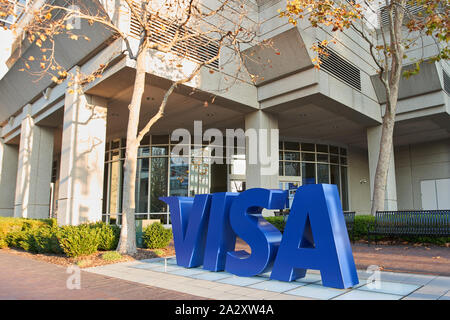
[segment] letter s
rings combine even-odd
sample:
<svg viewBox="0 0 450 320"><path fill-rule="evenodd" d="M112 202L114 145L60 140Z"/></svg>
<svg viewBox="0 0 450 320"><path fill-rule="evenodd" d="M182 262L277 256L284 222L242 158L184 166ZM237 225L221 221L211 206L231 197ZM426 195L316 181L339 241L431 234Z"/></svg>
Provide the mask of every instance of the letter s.
<svg viewBox="0 0 450 320"><path fill-rule="evenodd" d="M263 218L262 213L263 208L270 209L283 209L285 204L287 195L285 191L279 190L269 190L260 188L248 189L242 193L233 201L230 211L230 224L236 235L242 238L251 248L251 255L245 251L238 251L228 252L225 265L225 271L232 273L239 276L252 276L265 272L271 267L282 237L281 232Z"/></svg>

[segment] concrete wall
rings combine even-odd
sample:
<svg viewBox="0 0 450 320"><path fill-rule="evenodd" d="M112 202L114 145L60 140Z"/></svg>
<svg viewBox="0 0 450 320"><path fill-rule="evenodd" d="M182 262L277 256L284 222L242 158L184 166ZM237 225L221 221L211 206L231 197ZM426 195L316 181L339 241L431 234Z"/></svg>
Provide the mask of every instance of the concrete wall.
<svg viewBox="0 0 450 320"><path fill-rule="evenodd" d="M420 184L422 180L431 179L437 179L450 178L450 139L447 139L438 141L412 145L407 145L395 148L397 191L398 209L422 209L421 193Z"/></svg>
<svg viewBox="0 0 450 320"><path fill-rule="evenodd" d="M356 214L370 214L371 204L368 158L367 150L356 148L348 148L348 160L349 198L349 209L356 212Z"/></svg>

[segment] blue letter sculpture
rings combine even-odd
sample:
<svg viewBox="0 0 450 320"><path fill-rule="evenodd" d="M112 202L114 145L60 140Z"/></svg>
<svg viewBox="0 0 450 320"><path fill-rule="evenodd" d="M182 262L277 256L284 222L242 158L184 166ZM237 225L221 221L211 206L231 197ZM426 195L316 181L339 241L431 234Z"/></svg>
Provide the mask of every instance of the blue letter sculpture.
<svg viewBox="0 0 450 320"><path fill-rule="evenodd" d="M234 232L246 242L252 249L251 255L244 251L239 251L229 252L226 261L225 270L239 276L252 276L265 272L271 267L282 237L281 232L264 219L261 213L263 208L270 209L283 209L285 205L286 192L279 190L271 190L256 188L247 190L241 193L231 206L230 218L230 222Z"/></svg>
<svg viewBox="0 0 450 320"><path fill-rule="evenodd" d="M170 212L174 239L174 243L176 254L177 264L188 268L202 266L206 239L206 228L208 224L210 209L211 195L207 194L201 195L196 195L195 198L170 196L172 197L160 197L161 200L167 203L170 207Z"/></svg>
<svg viewBox="0 0 450 320"><path fill-rule="evenodd" d="M236 236L231 227L230 223L229 214L231 205L234 199L238 197L239 193L223 192L219 193L214 193L212 196L211 210L209 222L208 230L203 268L212 271L223 271L225 266L225 261L227 252L234 251L236 239Z"/></svg>
<svg viewBox="0 0 450 320"><path fill-rule="evenodd" d="M307 269L318 269L321 273L323 286L338 288L347 288L359 284L345 222L336 186L327 184L312 184L299 187L296 193L272 273L270 278L285 281L290 281L304 277Z"/></svg>
<svg viewBox="0 0 450 320"><path fill-rule="evenodd" d="M176 255L178 265L186 267L196 267L203 264L204 269L215 271L224 270L239 276L253 276L267 271L273 266L271 278L283 281L291 281L305 276L307 269L315 269L320 270L324 287L347 288L359 284L344 217L336 185L321 184L300 186L296 192L287 223L283 235L262 216L262 209L284 209L287 197L286 191L256 188L247 190L241 193L221 193L197 195L193 198L185 197L163 197L159 198L170 206L170 210ZM244 251L234 251L237 235L251 247L251 254Z"/></svg>

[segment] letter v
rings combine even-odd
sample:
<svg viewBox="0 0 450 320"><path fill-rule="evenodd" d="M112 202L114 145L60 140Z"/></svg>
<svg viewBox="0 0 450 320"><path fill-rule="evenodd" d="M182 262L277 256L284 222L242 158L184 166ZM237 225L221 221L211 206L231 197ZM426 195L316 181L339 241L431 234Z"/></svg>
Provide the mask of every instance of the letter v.
<svg viewBox="0 0 450 320"><path fill-rule="evenodd" d="M189 268L200 266L203 262L206 239L206 228L208 224L210 211L211 199L211 194L201 194L194 197L178 197L174 196L168 197L160 197L159 199L163 201L169 205L170 214L174 239L174 243L176 255L177 265Z"/></svg>

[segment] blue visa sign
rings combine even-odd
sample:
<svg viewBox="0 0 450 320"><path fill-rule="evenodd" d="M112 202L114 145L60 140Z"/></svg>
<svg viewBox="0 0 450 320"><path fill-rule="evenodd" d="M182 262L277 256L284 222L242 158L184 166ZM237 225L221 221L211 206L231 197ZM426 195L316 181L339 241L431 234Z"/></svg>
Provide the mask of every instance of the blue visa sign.
<svg viewBox="0 0 450 320"><path fill-rule="evenodd" d="M250 277L273 270L269 278L284 281L290 281L305 277L307 269L320 270L323 285L341 289L355 286L359 282L339 196L336 186L328 184L313 184L298 187L283 234L262 216L262 209L283 209L286 203L287 191L256 188L247 190L241 193L224 192L211 194L201 194L194 197L161 197L160 199L168 204L172 223L177 264L187 268L197 267L203 265L204 269L212 271L225 271L240 276ZM235 251L236 237L240 237L251 247L251 254L243 250Z"/></svg>

